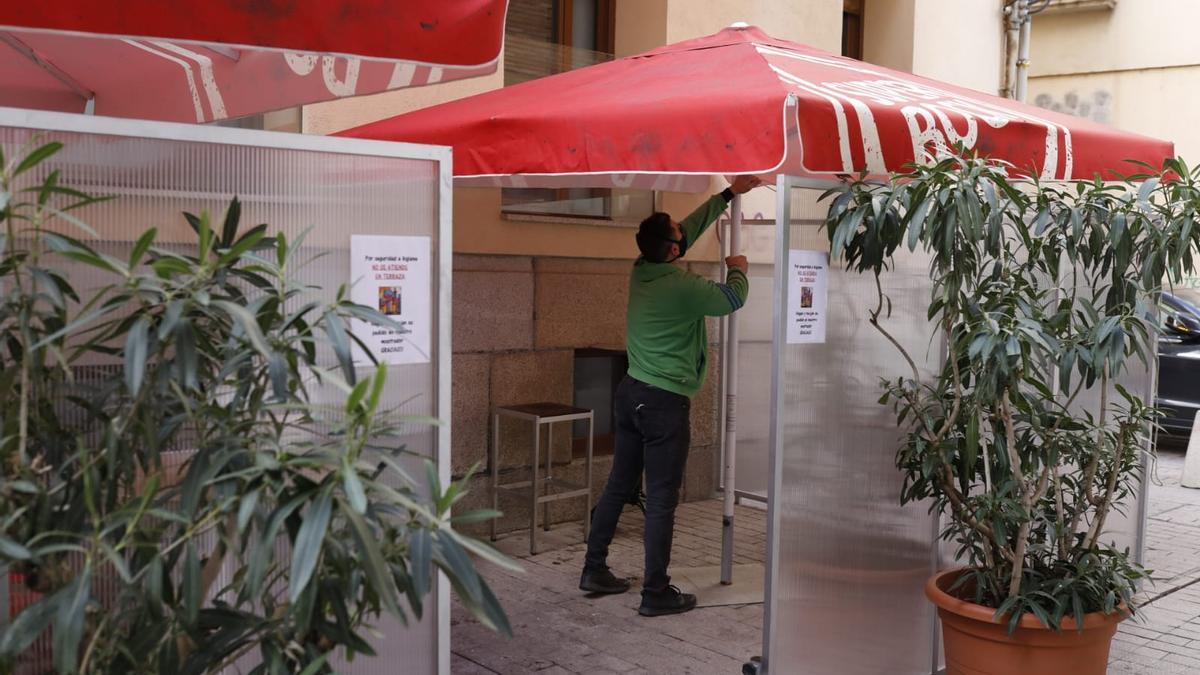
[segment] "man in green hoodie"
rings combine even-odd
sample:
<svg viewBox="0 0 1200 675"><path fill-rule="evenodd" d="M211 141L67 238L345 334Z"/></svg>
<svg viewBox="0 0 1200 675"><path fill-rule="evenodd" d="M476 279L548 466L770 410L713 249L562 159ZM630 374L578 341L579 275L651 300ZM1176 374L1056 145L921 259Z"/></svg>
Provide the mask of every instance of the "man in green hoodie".
<svg viewBox="0 0 1200 675"><path fill-rule="evenodd" d="M702 387L707 369L707 341L705 317L730 314L744 305L748 291L745 256L726 257L727 281L722 285L673 265L725 210L734 194L742 194L762 184L756 177L739 176L721 193L713 196L679 224L666 213L656 212L642 222L636 238L641 255L634 264L630 283L626 338L629 368L615 395L616 437L613 465L603 493L594 509L580 589L592 593L620 593L629 589L629 581L617 578L606 565L607 555L623 507L638 491L644 471L646 494L644 543L645 567L640 614L648 616L682 613L694 608L697 598L672 586L668 575L674 520L690 442L690 400Z"/></svg>

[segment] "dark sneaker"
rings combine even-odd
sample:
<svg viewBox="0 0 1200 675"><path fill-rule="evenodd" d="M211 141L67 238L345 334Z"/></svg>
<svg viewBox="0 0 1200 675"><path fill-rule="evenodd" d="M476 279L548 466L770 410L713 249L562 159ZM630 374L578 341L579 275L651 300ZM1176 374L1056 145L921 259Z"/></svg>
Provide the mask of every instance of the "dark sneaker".
<svg viewBox="0 0 1200 675"><path fill-rule="evenodd" d="M664 591L652 592L643 590L641 605L638 610L639 615L650 617L683 613L695 608L697 600L695 595L681 592L676 586L670 585Z"/></svg>
<svg viewBox="0 0 1200 675"><path fill-rule="evenodd" d="M590 572L585 570L581 575L579 588L585 592L603 594L618 594L626 592L630 587L630 581L618 578L607 568L602 570Z"/></svg>

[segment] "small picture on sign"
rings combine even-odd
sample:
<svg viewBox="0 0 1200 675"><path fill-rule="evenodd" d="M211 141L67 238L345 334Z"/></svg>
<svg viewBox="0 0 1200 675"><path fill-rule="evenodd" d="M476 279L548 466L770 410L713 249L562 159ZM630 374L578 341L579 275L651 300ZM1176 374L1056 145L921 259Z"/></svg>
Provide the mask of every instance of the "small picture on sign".
<svg viewBox="0 0 1200 675"><path fill-rule="evenodd" d="M401 287L393 287L385 286L378 288L378 308L381 314L392 316L401 314Z"/></svg>
<svg viewBox="0 0 1200 675"><path fill-rule="evenodd" d="M813 305L813 288L809 286L801 286L800 305L801 308L811 308Z"/></svg>

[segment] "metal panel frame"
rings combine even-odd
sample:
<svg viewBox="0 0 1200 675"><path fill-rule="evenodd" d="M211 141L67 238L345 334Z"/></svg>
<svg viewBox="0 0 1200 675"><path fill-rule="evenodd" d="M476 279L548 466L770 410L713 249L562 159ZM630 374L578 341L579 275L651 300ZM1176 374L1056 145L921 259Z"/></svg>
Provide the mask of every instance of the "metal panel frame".
<svg viewBox="0 0 1200 675"><path fill-rule="evenodd" d="M793 179L781 174L776 181L776 226L773 323L772 331L771 422L768 438L769 454L769 482L767 506L767 548L765 565L762 664L762 673L769 673L774 641L771 637L777 632L778 610L773 599L775 590L779 584L779 550L780 507L778 498L772 498L782 493L782 417L778 413L782 395L781 368L783 347L786 341L787 265L790 237L791 191Z"/></svg>
<svg viewBox="0 0 1200 675"><path fill-rule="evenodd" d="M438 264L435 330L437 348L434 380L438 417L443 423L437 427L435 453L440 481L445 484L451 480L452 267L453 243L452 231L453 181L451 147L253 130L226 127L137 120L14 108L0 107L0 126L64 132L243 146L429 161L437 163L438 214L436 227ZM450 675L450 583L440 571L436 588L437 621L434 627L437 671L440 675ZM0 598L7 596L7 579L6 575L0 582Z"/></svg>

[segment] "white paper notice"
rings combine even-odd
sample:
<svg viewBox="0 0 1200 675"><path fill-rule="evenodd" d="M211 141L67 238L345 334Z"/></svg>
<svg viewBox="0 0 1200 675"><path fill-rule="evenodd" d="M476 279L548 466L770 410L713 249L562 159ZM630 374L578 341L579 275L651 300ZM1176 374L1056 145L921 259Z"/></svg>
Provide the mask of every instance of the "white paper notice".
<svg viewBox="0 0 1200 675"><path fill-rule="evenodd" d="M351 266L351 301L373 308L403 326L403 331L376 325L358 319L352 320L352 331L373 353L378 361L390 364L407 364L426 363L430 362L432 327L431 303L432 245L431 238L426 236L367 236L353 235L350 244ZM369 360L359 347L354 345L355 361L360 364Z"/></svg>
<svg viewBox="0 0 1200 675"><path fill-rule="evenodd" d="M820 251L791 250L789 254L787 344L825 343L826 330L828 274L828 253Z"/></svg>

